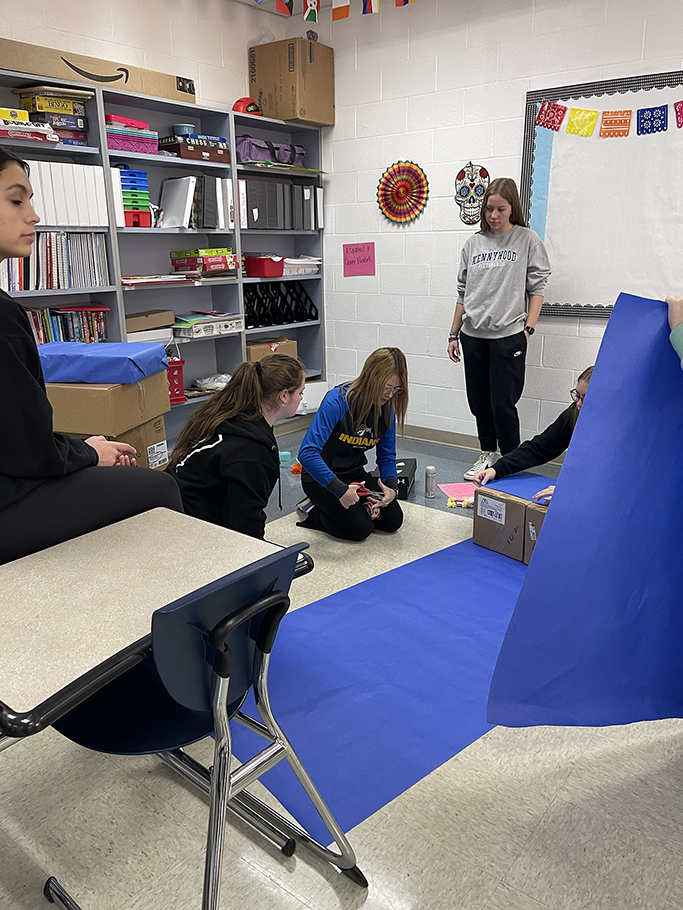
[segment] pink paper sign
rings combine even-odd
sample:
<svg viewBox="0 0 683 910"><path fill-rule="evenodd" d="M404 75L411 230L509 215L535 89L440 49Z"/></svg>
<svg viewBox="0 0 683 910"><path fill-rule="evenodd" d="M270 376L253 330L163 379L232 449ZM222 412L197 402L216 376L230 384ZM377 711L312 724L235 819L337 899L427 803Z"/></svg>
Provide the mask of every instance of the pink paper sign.
<svg viewBox="0 0 683 910"><path fill-rule="evenodd" d="M473 497L476 487L474 483L470 482L462 482L460 483L451 483L439 484L439 489L443 491L447 496L455 498Z"/></svg>
<svg viewBox="0 0 683 910"><path fill-rule="evenodd" d="M375 246L374 242L364 242L366 243L343 244L344 276L375 275Z"/></svg>

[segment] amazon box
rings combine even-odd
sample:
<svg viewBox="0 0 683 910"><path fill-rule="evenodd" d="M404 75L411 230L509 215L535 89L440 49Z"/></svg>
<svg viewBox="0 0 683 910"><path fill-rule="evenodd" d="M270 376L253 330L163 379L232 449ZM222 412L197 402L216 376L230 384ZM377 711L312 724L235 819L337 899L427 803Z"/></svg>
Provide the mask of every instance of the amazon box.
<svg viewBox="0 0 683 910"><path fill-rule="evenodd" d="M531 501L529 501L526 508L524 536L524 556L523 560L525 564L529 564L543 523L549 506Z"/></svg>
<svg viewBox="0 0 683 910"><path fill-rule="evenodd" d="M3 69L45 77L50 77L74 83L97 84L122 91L142 94L190 103L195 103L195 87L191 79L96 58L0 38L0 59Z"/></svg>
<svg viewBox="0 0 683 910"><path fill-rule="evenodd" d="M55 432L86 436L101 435L114 438L171 410L167 369L135 382L126 384L104 383L100 384L86 383L46 383L46 391L54 412L53 423Z"/></svg>
<svg viewBox="0 0 683 910"><path fill-rule="evenodd" d="M334 77L334 52L331 47L303 38L292 38L249 48L249 96L258 103L264 115L271 118L321 126L335 125Z"/></svg>
<svg viewBox="0 0 683 910"><path fill-rule="evenodd" d="M480 487L475 490L473 542L501 554L524 562L525 523L528 500L488 487Z"/></svg>

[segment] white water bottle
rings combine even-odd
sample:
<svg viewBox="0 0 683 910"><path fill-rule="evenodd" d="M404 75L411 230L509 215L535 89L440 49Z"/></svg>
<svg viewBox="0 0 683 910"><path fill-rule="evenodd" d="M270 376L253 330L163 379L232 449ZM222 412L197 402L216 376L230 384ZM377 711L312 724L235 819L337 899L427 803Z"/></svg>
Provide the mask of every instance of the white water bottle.
<svg viewBox="0 0 683 910"><path fill-rule="evenodd" d="M425 498L435 498L436 485L435 470L435 466L426 466L425 471Z"/></svg>

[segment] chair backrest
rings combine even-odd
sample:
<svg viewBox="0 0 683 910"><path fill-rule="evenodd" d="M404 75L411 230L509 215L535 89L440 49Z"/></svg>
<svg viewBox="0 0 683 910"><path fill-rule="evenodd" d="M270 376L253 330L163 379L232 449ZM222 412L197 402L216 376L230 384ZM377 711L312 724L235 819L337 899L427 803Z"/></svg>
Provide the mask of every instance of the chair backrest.
<svg viewBox="0 0 683 910"><path fill-rule="evenodd" d="M152 618L152 647L155 664L166 689L178 703L194 711L211 710L213 650L207 637L215 625L229 615L275 590L288 592L293 576L298 555L308 545L297 544L270 555L209 584L156 611ZM239 627L228 639L226 643L232 654L230 678L230 703L236 710L253 682L255 645L249 631L256 629L262 613L253 620Z"/></svg>

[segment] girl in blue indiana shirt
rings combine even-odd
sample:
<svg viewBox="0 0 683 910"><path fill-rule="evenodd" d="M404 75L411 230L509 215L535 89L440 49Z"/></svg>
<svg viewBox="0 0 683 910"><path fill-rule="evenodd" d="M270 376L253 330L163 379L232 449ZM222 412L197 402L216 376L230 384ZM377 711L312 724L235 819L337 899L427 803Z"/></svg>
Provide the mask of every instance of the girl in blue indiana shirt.
<svg viewBox="0 0 683 910"><path fill-rule="evenodd" d="M298 526L324 531L337 538L360 541L366 539L374 529L393 533L402 526L403 514L397 499L396 438L397 418L402 430L408 402L407 367L404 354L397 348L379 348L369 355L358 378L340 385L328 392L305 436L299 451L299 460L302 466L302 485L307 498L298 506L307 516ZM368 450L376 447L380 478L374 478L366 470ZM372 491L369 496L359 495L359 484Z"/></svg>

